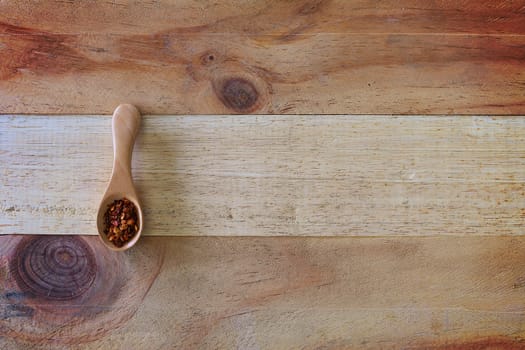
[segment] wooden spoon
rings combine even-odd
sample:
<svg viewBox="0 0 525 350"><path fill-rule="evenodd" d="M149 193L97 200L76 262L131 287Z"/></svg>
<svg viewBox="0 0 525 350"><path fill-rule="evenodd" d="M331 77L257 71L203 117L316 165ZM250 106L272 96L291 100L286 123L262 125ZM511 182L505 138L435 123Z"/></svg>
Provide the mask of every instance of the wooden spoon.
<svg viewBox="0 0 525 350"><path fill-rule="evenodd" d="M141 207L133 182L131 174L131 164L132 154L135 138L138 132L141 121L141 114L135 106L128 104L121 104L115 109L112 119L112 126L114 157L112 174L104 195L100 204L97 215L97 227L99 235L108 248L117 251L122 251L130 248L137 242L142 232L143 224L143 215ZM122 247L118 247L110 241L104 232L105 225L104 216L109 204L124 197L130 200L135 206L137 210L138 222L138 232L128 241Z"/></svg>

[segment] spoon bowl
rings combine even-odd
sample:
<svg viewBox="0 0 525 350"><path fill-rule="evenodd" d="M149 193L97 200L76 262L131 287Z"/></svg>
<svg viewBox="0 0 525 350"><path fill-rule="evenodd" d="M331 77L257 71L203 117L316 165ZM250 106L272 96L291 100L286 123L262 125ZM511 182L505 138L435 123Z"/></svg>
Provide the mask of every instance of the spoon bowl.
<svg viewBox="0 0 525 350"><path fill-rule="evenodd" d="M98 209L97 216L97 230L100 237L106 246L110 249L116 251L123 251L132 247L138 240L142 232L143 224L143 215L141 206L132 180L131 165L132 153L136 135L140 127L141 119L141 115L137 108L132 105L126 104L121 104L114 110L112 121L113 144L114 156L112 174ZM137 210L138 226L138 230L133 237L122 246L119 247L112 243L104 232L105 226L105 222L104 217L109 205L115 201L126 198L132 202Z"/></svg>

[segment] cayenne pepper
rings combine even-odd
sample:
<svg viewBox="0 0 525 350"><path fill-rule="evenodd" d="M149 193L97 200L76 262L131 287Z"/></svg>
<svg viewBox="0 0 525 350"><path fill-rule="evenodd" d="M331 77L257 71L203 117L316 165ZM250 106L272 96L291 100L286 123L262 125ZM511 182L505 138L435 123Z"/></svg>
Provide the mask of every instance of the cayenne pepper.
<svg viewBox="0 0 525 350"><path fill-rule="evenodd" d="M109 240L117 247L121 247L135 236L138 231L139 226L137 210L134 204L128 198L124 198L114 201L113 203L109 204L104 216L104 221L105 225L104 232Z"/></svg>

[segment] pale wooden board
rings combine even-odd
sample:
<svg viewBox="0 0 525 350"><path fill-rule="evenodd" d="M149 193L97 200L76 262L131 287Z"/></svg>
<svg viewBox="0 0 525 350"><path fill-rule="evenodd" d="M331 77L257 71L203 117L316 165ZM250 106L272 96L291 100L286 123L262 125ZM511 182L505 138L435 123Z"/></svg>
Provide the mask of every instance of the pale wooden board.
<svg viewBox="0 0 525 350"><path fill-rule="evenodd" d="M165 251L164 262L160 273L143 301L132 299L125 293L113 304L90 301L77 306L75 298L61 303L63 309L78 308L77 319L64 319L55 310L45 310L46 298L32 298L17 287L10 275L2 279L3 295L11 293L0 301L0 330L11 329L10 335L0 339L1 349L72 348L66 343L75 343L75 349L369 349L521 349L525 346L525 301L524 297L525 275L525 237L405 237L383 238L201 237L145 237L130 252L114 255L122 272L132 268L136 277L121 287L126 290L136 283L142 288L151 272L146 272ZM2 236L0 240L3 255L12 258L20 236ZM139 308L129 322L106 323L107 316L116 319L128 310ZM97 237L84 237L92 247L106 251ZM88 292L92 297L110 292L93 284L94 293ZM105 277L111 270L104 266L94 266ZM13 310L28 310L35 309L34 314L14 313ZM7 264L2 260L1 271L6 271ZM76 322L83 319L89 326ZM81 346L87 339L93 342Z"/></svg>
<svg viewBox="0 0 525 350"><path fill-rule="evenodd" d="M368 0L308 1L213 1L97 2L29 1L0 2L0 113L64 113L109 114L119 102L135 103L146 114L219 114L242 113L275 114L317 113L350 114L525 114L524 84L525 80L525 1L487 0L450 1L404 0L393 3Z"/></svg>
<svg viewBox="0 0 525 350"><path fill-rule="evenodd" d="M146 116L136 145L133 164L136 183L145 211L145 235L282 235L315 236L350 235L480 235L521 234L525 220L525 117L363 116L327 116ZM93 220L111 170L112 154L110 116L1 116L0 121L0 161L1 167L0 234L97 234Z"/></svg>

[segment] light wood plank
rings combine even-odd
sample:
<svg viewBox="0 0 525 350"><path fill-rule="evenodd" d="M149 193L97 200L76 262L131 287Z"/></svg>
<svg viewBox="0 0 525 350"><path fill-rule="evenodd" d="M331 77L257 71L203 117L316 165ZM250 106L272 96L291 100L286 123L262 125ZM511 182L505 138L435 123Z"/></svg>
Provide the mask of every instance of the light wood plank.
<svg viewBox="0 0 525 350"><path fill-rule="evenodd" d="M123 312L125 293L103 311L94 298L82 305L77 317L89 320L89 327L59 317L56 312L40 308L46 301L26 294L17 300L13 297L1 301L0 342L2 349L30 348L68 348L63 344L91 341L78 349L112 349L135 348L170 349L174 348L225 349L386 349L519 349L524 347L525 302L523 297L525 248L525 237L410 237L378 238L284 238L145 237L128 253L113 256L124 266L132 267L137 275L158 260L157 247L165 247L164 263L160 273L143 302L132 301L127 307L139 309L128 322L107 323L107 317L116 318ZM2 236L0 242L3 272L16 250L18 236ZM8 276L1 281L4 293L21 293L12 277ZM21 311L25 305L36 309L34 317L6 313L13 305ZM107 252L96 237L82 237L93 247ZM145 282L132 280L123 287L142 288ZM60 302L63 307L78 307L73 299ZM93 335L97 325L111 331ZM105 266L98 266L98 273L104 275L110 272ZM5 329L17 329L5 337ZM105 296L104 288L94 290ZM111 330L111 325L118 325L119 329ZM54 319L55 327L48 325Z"/></svg>
<svg viewBox="0 0 525 350"><path fill-rule="evenodd" d="M135 180L145 211L144 235L298 235L313 236L352 235L521 235L525 221L525 117L355 116L146 116L136 145L133 164ZM98 204L110 175L112 156L110 118L99 116L64 116L60 117L2 116L0 120L0 155L2 196L0 200L0 234L96 234L94 220Z"/></svg>
<svg viewBox="0 0 525 350"><path fill-rule="evenodd" d="M123 102L133 103L147 114L217 114L246 113L269 114L525 114L524 86L525 82L525 1L401 1L393 5L369 0L357 1L336 1L237 2L189 1L148 4L75 2L65 5L61 2L1 2L0 11L0 113L79 113L84 114L111 113L116 105Z"/></svg>

